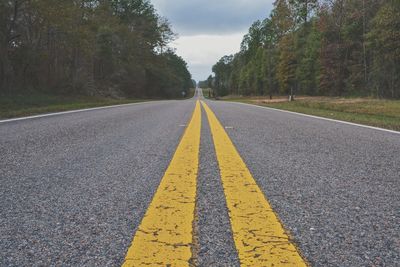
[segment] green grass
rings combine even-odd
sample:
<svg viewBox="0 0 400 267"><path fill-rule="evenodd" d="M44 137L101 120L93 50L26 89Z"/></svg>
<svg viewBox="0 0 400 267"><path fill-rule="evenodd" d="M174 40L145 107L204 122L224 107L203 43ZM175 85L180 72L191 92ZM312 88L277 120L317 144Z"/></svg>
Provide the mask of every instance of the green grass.
<svg viewBox="0 0 400 267"><path fill-rule="evenodd" d="M117 99L102 97L74 96L76 97L68 96L61 96L44 94L34 93L24 94L9 96L11 95L0 95L0 118L11 118L32 115L55 112L88 108L113 105L124 104L146 101L147 100L131 99Z"/></svg>
<svg viewBox="0 0 400 267"><path fill-rule="evenodd" d="M240 98L226 99L230 101L236 101L254 104L301 113L329 118L368 125L378 127L400 131L400 100L383 100L364 98L339 98L317 97L304 97L292 102L283 101L270 104L268 100L264 101L259 98L258 99L246 98Z"/></svg>

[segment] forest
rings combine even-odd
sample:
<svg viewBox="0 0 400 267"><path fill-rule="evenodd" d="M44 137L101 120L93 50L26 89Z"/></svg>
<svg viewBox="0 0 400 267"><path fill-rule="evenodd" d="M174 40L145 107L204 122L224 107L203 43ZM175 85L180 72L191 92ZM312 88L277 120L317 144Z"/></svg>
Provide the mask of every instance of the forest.
<svg viewBox="0 0 400 267"><path fill-rule="evenodd" d="M90 95L140 97L165 97L170 98L181 96L182 91L188 92L193 83L185 61L174 52L168 45L177 36L172 32L169 22L158 14L151 3L147 0L0 0L0 94L14 94L28 92L37 92L70 95Z"/></svg>
<svg viewBox="0 0 400 267"><path fill-rule="evenodd" d="M254 22L243 39L240 51L234 55L223 56L212 68L214 75L200 83L200 87L212 87L218 96L231 95L296 95L345 96L366 96L380 98L400 98L400 0L277 0L269 17L261 21Z"/></svg>

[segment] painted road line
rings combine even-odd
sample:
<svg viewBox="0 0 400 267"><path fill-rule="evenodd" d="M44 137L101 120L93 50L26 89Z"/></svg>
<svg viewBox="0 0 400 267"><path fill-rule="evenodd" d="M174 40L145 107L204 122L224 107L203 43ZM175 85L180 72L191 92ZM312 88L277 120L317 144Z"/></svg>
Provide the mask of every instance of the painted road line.
<svg viewBox="0 0 400 267"><path fill-rule="evenodd" d="M280 109L263 106L262 106L251 104L237 102L233 102L227 101L229 103L249 106L255 108L260 108L268 110L276 111L306 117L333 122L359 127L375 130L380 131L396 134L400 134L400 131L391 130L372 126L355 123L339 120L322 117L318 116L312 115L296 112Z"/></svg>
<svg viewBox="0 0 400 267"><path fill-rule="evenodd" d="M105 106L90 108L73 110L57 112L53 113L47 113L35 115L24 117L20 117L0 120L0 123L12 122L33 119L49 117L75 113L91 111L106 109L108 109L122 107L147 104L157 102L164 102L162 101L146 101L144 102L139 102L124 104L115 105Z"/></svg>
<svg viewBox="0 0 400 267"><path fill-rule="evenodd" d="M222 181L231 223L234 241L237 249L241 266L307 266L306 262L301 256L285 230L259 187L224 129L210 108L203 101L202 103L208 118L213 138Z"/></svg>
<svg viewBox="0 0 400 267"><path fill-rule="evenodd" d="M123 266L189 266L192 255L192 238L194 216L199 155L201 120L201 107L198 100L191 120L169 165L150 205L133 239L131 246L128 251Z"/></svg>

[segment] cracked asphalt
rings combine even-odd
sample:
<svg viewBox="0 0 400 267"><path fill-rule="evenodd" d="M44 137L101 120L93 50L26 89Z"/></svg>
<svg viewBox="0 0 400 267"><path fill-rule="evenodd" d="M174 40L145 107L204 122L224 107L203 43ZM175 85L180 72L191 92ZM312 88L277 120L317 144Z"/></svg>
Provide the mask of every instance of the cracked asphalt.
<svg viewBox="0 0 400 267"><path fill-rule="evenodd" d="M133 237L174 153L195 106L195 100L160 101L18 121L0 123L0 266L117 266L122 263ZM206 100L208 104L222 123L253 176L304 256L312 266L399 266L400 256L400 135L396 134L233 103ZM203 110L199 172L197 188L197 235L198 239L197 262L199 266L239 266L238 258L232 238L228 214L209 126Z"/></svg>
<svg viewBox="0 0 400 267"><path fill-rule="evenodd" d="M122 263L133 236L155 192L176 148L184 129L180 126L189 120L194 107L194 101L148 103L124 107L85 112L0 124L0 237L0 266L47 266L51 265L78 266L117 266Z"/></svg>
<svg viewBox="0 0 400 267"><path fill-rule="evenodd" d="M323 120L252 106L235 103L206 101L223 125L231 127L227 132L259 185L283 223L292 236L311 266L399 266L400 254L400 134L396 134Z"/></svg>
<svg viewBox="0 0 400 267"><path fill-rule="evenodd" d="M200 164L199 168L197 202L198 230L199 243L198 258L198 266L240 266L237 253L232 236L232 232L229 219L217 161L210 129L205 112L203 110L202 131L202 136L200 148Z"/></svg>

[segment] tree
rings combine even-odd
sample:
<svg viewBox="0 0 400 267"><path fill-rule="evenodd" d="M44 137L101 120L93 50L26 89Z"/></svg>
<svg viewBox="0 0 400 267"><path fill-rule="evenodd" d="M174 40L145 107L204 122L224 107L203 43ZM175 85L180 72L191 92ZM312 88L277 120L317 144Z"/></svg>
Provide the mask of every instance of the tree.
<svg viewBox="0 0 400 267"><path fill-rule="evenodd" d="M302 94L313 95L320 93L318 90L320 71L320 67L319 54L321 43L321 36L318 30L318 26L316 21L313 21L311 26L310 31L306 37L305 36L305 41L301 50L301 56L298 63L296 70L296 78L298 82L298 91L302 93Z"/></svg>
<svg viewBox="0 0 400 267"><path fill-rule="evenodd" d="M292 96L294 88L296 84L295 78L296 74L297 61L294 49L295 45L294 44L294 35L285 35L281 40L279 44L280 50L279 63L277 69L277 78L279 82L280 86L280 92L283 94L289 94Z"/></svg>
<svg viewBox="0 0 400 267"><path fill-rule="evenodd" d="M373 51L373 65L372 72L373 82L377 95L381 97L385 97L400 98L400 46L399 42L400 38L400 17L397 15L400 14L400 2L396 0L392 1L389 1L381 7L372 22L372 28L367 37L369 42L369 46Z"/></svg>
<svg viewBox="0 0 400 267"><path fill-rule="evenodd" d="M290 0L290 4L292 5L294 15L296 23L299 24L307 24L310 17L316 10L318 6L318 0Z"/></svg>
<svg viewBox="0 0 400 267"><path fill-rule="evenodd" d="M269 18L254 22L243 39L240 51L232 56L222 58L213 68L215 75L215 88L223 94L263 95L276 93L287 94L293 91L299 94L340 96L349 95L372 95L395 98L399 98L399 61L400 33L399 0L276 0Z"/></svg>
<svg viewBox="0 0 400 267"><path fill-rule="evenodd" d="M214 87L215 89L215 93L219 96L223 96L228 94L229 92L229 80L232 68L231 64L233 59L233 58L232 54L231 56L225 56L220 59L212 68L212 70L215 74L215 83Z"/></svg>
<svg viewBox="0 0 400 267"><path fill-rule="evenodd" d="M346 16L345 15L345 0L336 0L331 7L324 6L320 14L320 20L321 42L322 46L320 56L321 67L320 90L323 94L336 95L342 96L345 92L346 86L346 66L348 57L347 56L347 48L343 38L343 28Z"/></svg>
<svg viewBox="0 0 400 267"><path fill-rule="evenodd" d="M152 5L148 0L44 0L38 1L20 0L0 1L0 93L7 91L12 92L30 90L62 94L119 95L143 97L164 96L175 96L192 86L186 64L167 46L175 37L167 20L159 16ZM167 81L168 89L160 82L151 78L155 73Z"/></svg>

